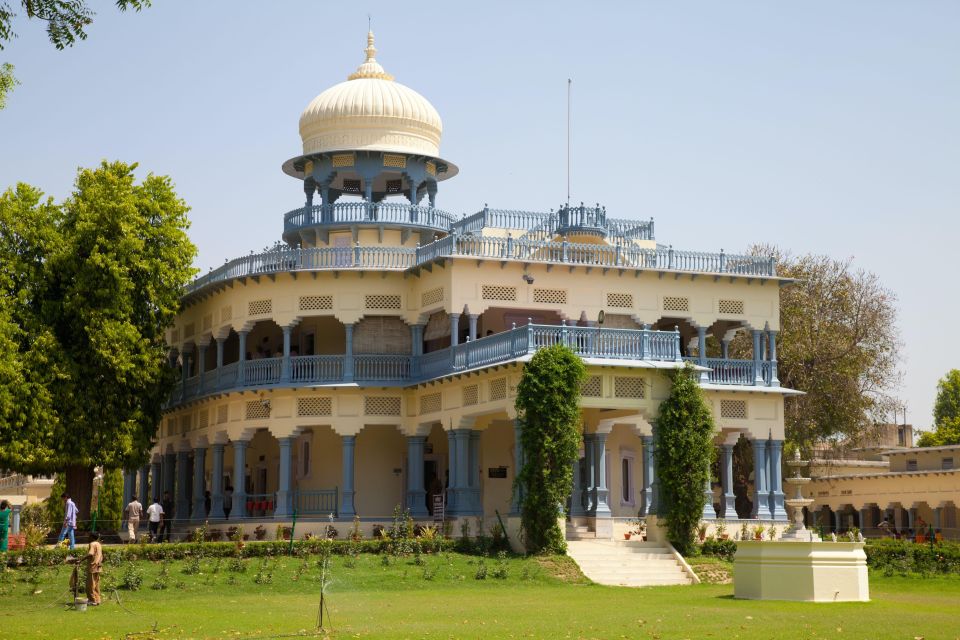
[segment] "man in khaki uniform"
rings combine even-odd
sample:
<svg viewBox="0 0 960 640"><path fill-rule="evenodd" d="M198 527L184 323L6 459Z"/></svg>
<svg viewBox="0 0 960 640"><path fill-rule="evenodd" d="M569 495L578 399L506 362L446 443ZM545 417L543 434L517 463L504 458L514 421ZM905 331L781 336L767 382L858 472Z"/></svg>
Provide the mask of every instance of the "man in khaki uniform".
<svg viewBox="0 0 960 640"><path fill-rule="evenodd" d="M136 541L136 535L143 512L142 504L138 500L135 495L132 501L126 506L125 513L127 520L127 526L129 537L129 542L132 543Z"/></svg>
<svg viewBox="0 0 960 640"><path fill-rule="evenodd" d="M100 542L100 533L94 532L90 534L90 542L87 555L84 557L84 561L89 562L89 568L86 587L88 604L92 606L97 606L101 604L100 581L103 559L102 546Z"/></svg>

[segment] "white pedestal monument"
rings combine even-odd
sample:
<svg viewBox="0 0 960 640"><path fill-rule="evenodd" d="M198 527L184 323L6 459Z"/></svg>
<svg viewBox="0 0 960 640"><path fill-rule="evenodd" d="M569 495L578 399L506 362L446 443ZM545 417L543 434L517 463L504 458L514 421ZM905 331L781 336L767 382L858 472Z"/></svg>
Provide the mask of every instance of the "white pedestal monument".
<svg viewBox="0 0 960 640"><path fill-rule="evenodd" d="M803 508L814 501L802 496L802 487L811 480L800 476L800 468L804 463L798 453L786 464L795 469L794 477L786 479L788 483L795 486L795 496L785 501L792 510L793 524L778 541L739 541L734 566L734 583L735 597L749 599L831 602L869 601L868 575L862 535L856 540L839 542L823 541L803 524Z"/></svg>

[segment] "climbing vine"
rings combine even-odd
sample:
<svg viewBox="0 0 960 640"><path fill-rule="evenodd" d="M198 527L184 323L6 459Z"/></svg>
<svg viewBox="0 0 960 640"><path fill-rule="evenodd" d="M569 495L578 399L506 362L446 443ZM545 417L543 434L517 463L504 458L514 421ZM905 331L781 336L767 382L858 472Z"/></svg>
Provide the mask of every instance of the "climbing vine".
<svg viewBox="0 0 960 640"><path fill-rule="evenodd" d="M692 367L688 364L686 368L669 373L672 384L670 396L661 403L655 433L655 450L660 501L658 514L666 519L668 539L681 554L688 554L694 546L695 528L700 522L705 504L704 488L707 481L708 467L711 457L714 426L712 414L705 401Z"/></svg>
<svg viewBox="0 0 960 640"><path fill-rule="evenodd" d="M527 551L531 553L551 552L562 553L566 549L564 533L557 522L560 509L572 491L572 464L577 458L581 440L580 389L587 372L583 361L570 349L562 344L539 350L526 366L519 385L515 404L522 427L521 441L523 454L523 464L518 475L518 484L522 489L522 523Z"/></svg>

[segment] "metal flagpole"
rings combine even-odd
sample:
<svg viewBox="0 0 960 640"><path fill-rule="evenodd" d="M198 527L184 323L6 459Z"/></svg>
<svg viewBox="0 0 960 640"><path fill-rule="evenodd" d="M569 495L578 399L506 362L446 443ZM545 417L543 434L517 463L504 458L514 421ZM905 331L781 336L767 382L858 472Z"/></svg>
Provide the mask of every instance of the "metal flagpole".
<svg viewBox="0 0 960 640"><path fill-rule="evenodd" d="M570 142L571 126L571 101L572 79L568 78L567 97L567 196L566 201L568 206L570 201L570 153L571 146Z"/></svg>

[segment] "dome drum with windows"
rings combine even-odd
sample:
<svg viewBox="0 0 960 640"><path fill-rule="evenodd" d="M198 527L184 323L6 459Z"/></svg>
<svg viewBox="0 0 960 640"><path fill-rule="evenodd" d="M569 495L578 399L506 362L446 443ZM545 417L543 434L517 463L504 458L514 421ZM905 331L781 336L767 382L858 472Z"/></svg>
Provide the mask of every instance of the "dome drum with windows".
<svg viewBox="0 0 960 640"><path fill-rule="evenodd" d="M310 102L300 117L299 127L304 153L283 163L284 172L303 181L307 205L286 215L284 240L295 245L301 233L309 229L351 226L368 223L383 226L417 227L446 232L453 220L452 216L435 208L437 183L458 174L458 167L438 156L443 124L437 110L419 93L395 81L376 60L373 32L369 32L366 59L348 79L324 91ZM342 196L357 196L351 201L337 202ZM406 200L390 204L390 198ZM314 203L318 193L320 202Z"/></svg>

